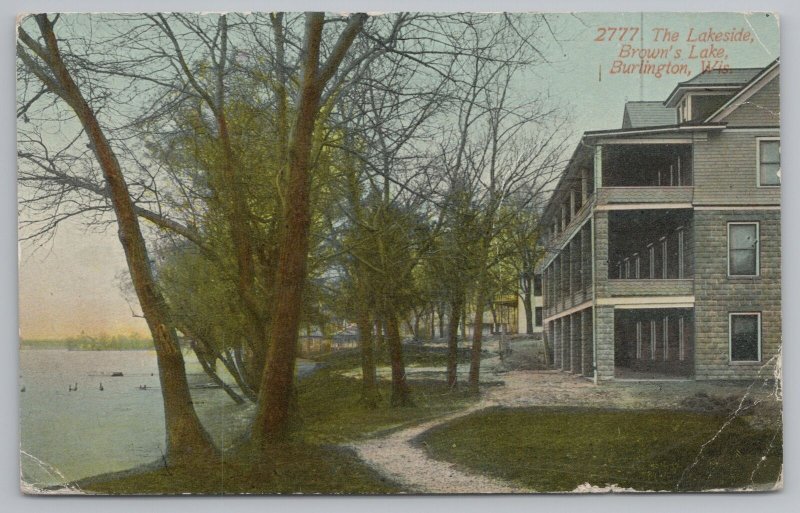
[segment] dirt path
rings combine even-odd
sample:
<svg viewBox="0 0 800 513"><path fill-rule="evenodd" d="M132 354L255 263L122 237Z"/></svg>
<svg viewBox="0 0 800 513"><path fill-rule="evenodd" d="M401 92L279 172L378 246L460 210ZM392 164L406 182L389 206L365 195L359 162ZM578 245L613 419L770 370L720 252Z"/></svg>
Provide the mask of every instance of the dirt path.
<svg viewBox="0 0 800 513"><path fill-rule="evenodd" d="M437 494L530 493L534 491L494 478L465 471L450 463L430 458L425 448L414 443L415 438L428 430L469 414L491 407L576 406L627 408L674 408L683 399L699 392L720 396L744 393L744 387L721 383L706 383L690 381L621 383L617 382L597 386L585 378L558 371L506 371L497 357L482 361L482 381L502 381L504 385L489 387L477 403L465 409L416 426L400 430L383 437L363 440L349 445L363 461L383 475L405 487L410 493ZM748 389L747 394L769 395L769 388L758 390Z"/></svg>
<svg viewBox="0 0 800 513"><path fill-rule="evenodd" d="M355 450L360 458L383 475L405 487L410 493L435 494L453 493L457 494L480 493L529 493L533 491L491 477L466 472L457 468L454 464L430 458L424 448L413 442L415 438L430 429L486 408L506 403L510 388L506 386L496 387L482 398L478 403L458 412L418 425L395 432L385 437L363 440L349 446ZM497 379L495 373L491 372L491 379ZM488 364L495 364L500 362L489 361Z"/></svg>
<svg viewBox="0 0 800 513"><path fill-rule="evenodd" d="M482 362L482 381L503 381L504 385L491 387L477 403L465 409L437 419L395 432L385 437L364 440L348 445L357 452L360 458L383 475L405 487L409 492L425 494L530 493L534 491L498 479L465 471L448 462L433 459L429 457L425 448L414 442L415 438L428 430L472 413L495 406L520 406L533 405L529 398L534 397L532 383L537 382L540 387L552 379L563 381L566 377L572 386L580 386L585 380L576 379L553 371L536 372L528 371L501 372L502 365L498 357L486 359Z"/></svg>

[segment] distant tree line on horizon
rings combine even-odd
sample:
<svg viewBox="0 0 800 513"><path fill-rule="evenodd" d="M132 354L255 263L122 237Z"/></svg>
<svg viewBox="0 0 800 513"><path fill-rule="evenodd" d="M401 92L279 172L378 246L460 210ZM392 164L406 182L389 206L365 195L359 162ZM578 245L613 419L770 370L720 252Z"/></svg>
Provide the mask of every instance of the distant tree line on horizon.
<svg viewBox="0 0 800 513"><path fill-rule="evenodd" d="M60 338L32 339L20 338L20 347L26 349L62 349L87 351L124 350L150 350L154 349L152 338L136 334L126 334L111 335L101 334L94 336L84 334Z"/></svg>

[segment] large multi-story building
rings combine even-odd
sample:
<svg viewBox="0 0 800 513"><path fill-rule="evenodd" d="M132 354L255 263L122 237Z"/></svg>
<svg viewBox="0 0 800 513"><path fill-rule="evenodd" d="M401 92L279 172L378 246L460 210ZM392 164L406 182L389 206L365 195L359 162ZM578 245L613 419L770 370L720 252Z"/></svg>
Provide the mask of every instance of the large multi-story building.
<svg viewBox="0 0 800 513"><path fill-rule="evenodd" d="M765 67L705 72L677 85L664 102L627 102L621 129L585 132L543 214L548 252L543 262L545 334L555 367L599 380L676 378L711 379L748 379L772 373L781 349L781 293L779 61Z"/></svg>

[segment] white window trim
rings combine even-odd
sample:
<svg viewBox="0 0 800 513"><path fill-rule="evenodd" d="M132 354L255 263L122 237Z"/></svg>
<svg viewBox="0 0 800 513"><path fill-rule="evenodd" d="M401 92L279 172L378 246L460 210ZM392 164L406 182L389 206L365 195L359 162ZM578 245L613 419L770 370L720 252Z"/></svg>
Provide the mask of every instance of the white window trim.
<svg viewBox="0 0 800 513"><path fill-rule="evenodd" d="M762 360L762 337L761 316L761 312L729 312L729 363L734 365L739 364L745 364L760 363ZM757 316L757 348L758 360L732 360L732 318L735 316Z"/></svg>
<svg viewBox="0 0 800 513"><path fill-rule="evenodd" d="M680 316L678 319L679 341L679 360L682 361L685 359L685 333L684 335L685 324L684 317Z"/></svg>
<svg viewBox="0 0 800 513"><path fill-rule="evenodd" d="M736 221L736 222L727 222L727 274L729 278L735 278L760 277L760 251L761 247L760 232L760 222L756 221ZM730 256L730 242L731 238L730 233L730 227L733 225L756 225L756 245L755 274L742 274L732 275L730 265L731 261Z"/></svg>
<svg viewBox="0 0 800 513"><path fill-rule="evenodd" d="M774 185L762 185L760 181L760 174L761 168L760 153L761 141L777 141L780 143L780 137L756 137L756 183L757 187L762 188L780 188L782 184ZM779 180L782 182L782 175ZM779 153L780 151L780 144L779 145Z"/></svg>

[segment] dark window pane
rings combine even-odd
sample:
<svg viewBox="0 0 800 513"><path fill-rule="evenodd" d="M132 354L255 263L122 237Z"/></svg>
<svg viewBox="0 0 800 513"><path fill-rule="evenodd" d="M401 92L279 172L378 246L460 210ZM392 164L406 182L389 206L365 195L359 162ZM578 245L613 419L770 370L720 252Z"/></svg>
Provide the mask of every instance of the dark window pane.
<svg viewBox="0 0 800 513"><path fill-rule="evenodd" d="M535 275L534 276L534 296L541 296L542 294L542 279L541 275L537 274Z"/></svg>
<svg viewBox="0 0 800 513"><path fill-rule="evenodd" d="M758 346L758 316L752 315L733 315L731 318L731 361L759 361Z"/></svg>
<svg viewBox="0 0 800 513"><path fill-rule="evenodd" d="M543 320L543 312L541 307L536 307L535 310L535 326L539 327L542 326Z"/></svg>

